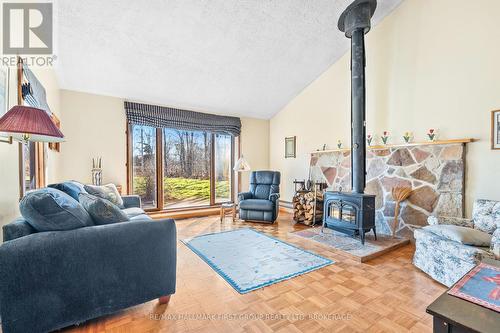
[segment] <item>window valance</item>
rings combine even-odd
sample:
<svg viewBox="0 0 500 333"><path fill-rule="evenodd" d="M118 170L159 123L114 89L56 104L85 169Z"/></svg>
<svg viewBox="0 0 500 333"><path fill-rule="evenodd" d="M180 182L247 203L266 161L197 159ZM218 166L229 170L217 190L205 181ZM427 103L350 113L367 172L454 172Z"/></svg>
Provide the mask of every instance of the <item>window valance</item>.
<svg viewBox="0 0 500 333"><path fill-rule="evenodd" d="M167 107L131 102L126 101L124 104L127 120L129 124L144 125L159 128L172 128L182 130L192 130L205 131L213 133L228 134L235 136L239 136L241 132L241 123L240 118L236 117L224 116L209 114Z"/></svg>

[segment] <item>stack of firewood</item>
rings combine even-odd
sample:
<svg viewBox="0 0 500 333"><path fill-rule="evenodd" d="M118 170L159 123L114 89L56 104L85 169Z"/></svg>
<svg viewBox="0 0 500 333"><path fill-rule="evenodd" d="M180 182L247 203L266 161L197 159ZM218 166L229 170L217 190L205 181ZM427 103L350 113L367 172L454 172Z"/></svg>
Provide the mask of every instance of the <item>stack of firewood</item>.
<svg viewBox="0 0 500 333"><path fill-rule="evenodd" d="M316 222L321 221L323 216L323 193L319 191L316 194L316 202L314 199L315 193L310 191L300 191L295 194L292 201L293 206L294 220L301 223L308 225L312 225ZM316 204L316 210L314 208ZM315 218L313 217L315 212Z"/></svg>

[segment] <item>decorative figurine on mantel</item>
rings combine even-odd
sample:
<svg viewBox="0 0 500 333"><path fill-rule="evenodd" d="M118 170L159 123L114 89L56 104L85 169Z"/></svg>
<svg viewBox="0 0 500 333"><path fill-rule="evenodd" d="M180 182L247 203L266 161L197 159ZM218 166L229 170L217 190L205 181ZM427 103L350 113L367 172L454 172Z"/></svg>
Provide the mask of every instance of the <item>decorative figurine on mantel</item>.
<svg viewBox="0 0 500 333"><path fill-rule="evenodd" d="M338 149L341 149L342 147L342 142L343 141L339 140L338 139L337 144Z"/></svg>
<svg viewBox="0 0 500 333"><path fill-rule="evenodd" d="M411 132L405 132L405 135L404 133L403 138L406 144L409 144L411 141L413 137L413 133Z"/></svg>
<svg viewBox="0 0 500 333"><path fill-rule="evenodd" d="M382 136L381 137L382 140L384 145L387 145L389 137L389 133L388 131L384 131Z"/></svg>
<svg viewBox="0 0 500 333"><path fill-rule="evenodd" d="M432 142L436 140L437 136L437 131L435 129L431 128L428 132L427 135L430 141L432 141Z"/></svg>
<svg viewBox="0 0 500 333"><path fill-rule="evenodd" d="M103 158L99 157L97 158L93 158L92 161L92 171L91 169L92 175L92 184L98 186L102 185L102 159Z"/></svg>
<svg viewBox="0 0 500 333"><path fill-rule="evenodd" d="M366 139L368 146L371 146L373 140L373 136L370 134L368 134Z"/></svg>

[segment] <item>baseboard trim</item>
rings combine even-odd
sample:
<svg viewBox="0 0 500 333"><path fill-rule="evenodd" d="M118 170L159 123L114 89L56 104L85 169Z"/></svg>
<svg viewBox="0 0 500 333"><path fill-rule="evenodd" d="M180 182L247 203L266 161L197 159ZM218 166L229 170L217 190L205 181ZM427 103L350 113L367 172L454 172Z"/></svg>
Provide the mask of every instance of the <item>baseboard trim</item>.
<svg viewBox="0 0 500 333"><path fill-rule="evenodd" d="M151 218L156 219L172 218L173 219L186 219L196 217L203 217L216 215L220 215L220 207L212 207L208 208L199 208L190 210L174 211L170 212L166 211L150 212L146 212ZM280 206L279 211L286 213L293 213L292 203L286 201L280 200Z"/></svg>
<svg viewBox="0 0 500 333"><path fill-rule="evenodd" d="M291 202L283 200L280 200L280 211L288 213L293 213L293 206Z"/></svg>
<svg viewBox="0 0 500 333"><path fill-rule="evenodd" d="M220 215L220 207L212 208L201 208L190 210L177 211L171 212L151 212L147 214L154 219L162 219L166 218L179 219L186 219L196 217L202 217L216 215Z"/></svg>
<svg viewBox="0 0 500 333"><path fill-rule="evenodd" d="M293 208L292 202L284 200L279 200L280 204L280 207Z"/></svg>
<svg viewBox="0 0 500 333"><path fill-rule="evenodd" d="M291 202L290 201L280 200L280 212L286 213L293 214L293 207Z"/></svg>

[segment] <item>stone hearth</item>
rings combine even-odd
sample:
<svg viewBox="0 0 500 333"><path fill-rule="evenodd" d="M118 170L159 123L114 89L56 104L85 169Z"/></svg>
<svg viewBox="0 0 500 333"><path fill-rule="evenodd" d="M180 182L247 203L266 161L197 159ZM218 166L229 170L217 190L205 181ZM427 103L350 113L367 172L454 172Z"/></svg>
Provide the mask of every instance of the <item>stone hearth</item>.
<svg viewBox="0 0 500 333"><path fill-rule="evenodd" d="M399 226L396 233L401 236L412 236L414 228L427 225L427 217L431 215L442 215L458 217L463 217L464 211L464 198L465 146L462 142L455 144L404 146L370 149L367 153L367 178L366 193L376 195L376 225L378 233L390 234L394 216L395 203L392 198L391 192L393 187L411 187L413 192L409 199L402 204ZM338 191L341 187L343 191L351 191L351 160L349 151L340 150L312 153L310 162L311 178L317 181L326 181L329 186L328 190Z"/></svg>

